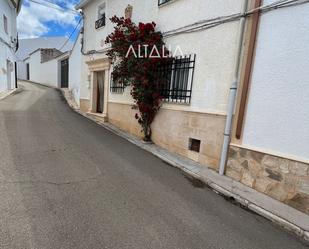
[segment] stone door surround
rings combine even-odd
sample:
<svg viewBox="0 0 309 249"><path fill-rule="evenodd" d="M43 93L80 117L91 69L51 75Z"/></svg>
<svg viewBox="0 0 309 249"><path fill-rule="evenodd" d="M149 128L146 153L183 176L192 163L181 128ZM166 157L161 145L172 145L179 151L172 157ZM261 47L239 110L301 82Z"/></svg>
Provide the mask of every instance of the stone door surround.
<svg viewBox="0 0 309 249"><path fill-rule="evenodd" d="M102 71L104 71L104 106L103 113L101 114L97 114L97 115L102 117L106 122L107 120L108 101L109 79L110 68L111 62L110 64L110 59L106 57L107 58L102 58L90 60L86 62L86 63L91 74L91 78L90 87L91 90L90 95L90 108L89 112L95 114L96 114L96 90L97 72Z"/></svg>

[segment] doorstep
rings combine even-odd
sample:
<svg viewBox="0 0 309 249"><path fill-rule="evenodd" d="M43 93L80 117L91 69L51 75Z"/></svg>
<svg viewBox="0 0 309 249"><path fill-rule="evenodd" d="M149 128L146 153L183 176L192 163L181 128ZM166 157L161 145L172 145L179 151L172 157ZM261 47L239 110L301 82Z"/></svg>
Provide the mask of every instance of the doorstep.
<svg viewBox="0 0 309 249"><path fill-rule="evenodd" d="M226 176L221 176L215 171L188 158L178 155L151 143L146 143L132 135L125 132L101 119L102 115L97 115L93 113L84 113L70 104L72 100L66 98L67 102L75 111L99 124L108 130L147 151L169 164L179 169L204 182L216 192L219 194L235 200L244 207L266 218L292 232L308 241L309 241L309 215L301 212L287 205L272 198Z"/></svg>
<svg viewBox="0 0 309 249"><path fill-rule="evenodd" d="M100 119L98 120L96 121L102 121L104 123L108 121L107 115L102 113L98 113L90 112L90 111L85 114L88 116L92 116L97 119Z"/></svg>

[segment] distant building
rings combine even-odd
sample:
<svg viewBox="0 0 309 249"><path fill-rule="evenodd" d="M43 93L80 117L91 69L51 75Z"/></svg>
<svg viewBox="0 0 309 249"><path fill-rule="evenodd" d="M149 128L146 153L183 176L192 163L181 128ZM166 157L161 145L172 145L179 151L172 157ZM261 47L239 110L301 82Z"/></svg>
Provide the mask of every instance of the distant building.
<svg viewBox="0 0 309 249"><path fill-rule="evenodd" d="M0 92L3 91L13 89L16 87L16 78L17 74L16 69L16 60L15 53L18 49L18 43L17 30L16 19L21 7L22 1L20 0L1 0L0 3Z"/></svg>
<svg viewBox="0 0 309 249"><path fill-rule="evenodd" d="M64 53L54 48L53 49L49 48L40 48L29 54L29 56L23 62L27 67L27 71L26 80L32 81L32 82L54 87L60 87L67 88L68 86L69 69L68 60L70 52L68 51Z"/></svg>
<svg viewBox="0 0 309 249"><path fill-rule="evenodd" d="M69 89L77 104L79 107L80 94L80 90L82 82L81 83L82 65L81 42L81 35L80 32L76 40L70 53L69 61L69 80L68 78L69 84Z"/></svg>
<svg viewBox="0 0 309 249"><path fill-rule="evenodd" d="M62 37L58 36L60 37L42 37L26 39L20 39L19 42L19 49L16 54L17 60L17 66L18 74L17 72L18 79L27 80L27 75L30 76L29 71L30 65L24 62L29 55L31 53L38 49L42 48L46 49L50 48L53 49L57 49L61 51L61 52L65 52L71 50L72 46L72 42L70 41L66 43L67 39L66 37Z"/></svg>

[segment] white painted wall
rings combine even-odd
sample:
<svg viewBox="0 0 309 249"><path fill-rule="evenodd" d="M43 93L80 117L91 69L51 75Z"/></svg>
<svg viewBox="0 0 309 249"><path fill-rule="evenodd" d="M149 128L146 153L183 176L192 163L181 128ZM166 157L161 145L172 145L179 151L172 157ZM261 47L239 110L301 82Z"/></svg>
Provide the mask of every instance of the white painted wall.
<svg viewBox="0 0 309 249"><path fill-rule="evenodd" d="M193 85L193 94L190 106L182 105L164 104L168 108L212 113L225 114L227 108L228 90L232 80L234 66L238 28L239 22L235 22L216 27L212 29L189 34L177 35L166 39L167 45L172 44L174 47L179 45L185 54L189 54L196 53L196 64ZM114 15L123 16L125 8L130 3L133 7L133 20L135 23L156 21L158 30L167 31L202 20L234 13L239 13L242 7L244 0L190 0L192 1L178 0L174 1L166 5L158 7L158 1L148 0L130 0L126 1L118 0L106 0L106 6L107 18ZM97 7L105 1L93 0L84 8L85 18L85 50L101 49L105 47L104 42L106 36L113 31L113 26L108 19L106 26L96 31L94 25L97 18ZM81 98L89 98L90 96L87 65L83 65L82 75ZM133 103L127 88L124 94L109 94L109 102ZM89 60L90 56L84 58L84 60Z"/></svg>
<svg viewBox="0 0 309 249"><path fill-rule="evenodd" d="M11 38L16 38L17 36L16 20L17 14L15 9L12 4L9 4L10 1L2 0L0 3L0 91L4 91L6 90L15 88L15 75L14 62L16 61L14 48L15 44L11 42ZM4 20L3 15L7 16L8 24L8 35L4 29ZM9 67L9 71L7 65L7 61L11 62L14 67Z"/></svg>
<svg viewBox="0 0 309 249"><path fill-rule="evenodd" d="M80 39L81 39L80 35L79 35L75 43L70 55L69 60L69 89L72 93L74 97L76 103L79 105L81 81L82 60L81 48L81 44Z"/></svg>
<svg viewBox="0 0 309 249"><path fill-rule="evenodd" d="M67 40L67 37L62 36L56 37L42 37L26 39L20 39L19 42L19 49L16 54L18 66L18 79L21 79L26 80L26 64L22 61L29 56L29 54L36 50L40 48L55 48L59 50ZM61 50L61 52L71 51L73 45L71 41L69 41Z"/></svg>
<svg viewBox="0 0 309 249"><path fill-rule="evenodd" d="M257 43L256 53L247 110L243 136L243 145L266 150L288 156L309 160L309 44L309 4L282 9L268 13L262 15L260 25ZM274 1L266 0L265 4Z"/></svg>
<svg viewBox="0 0 309 249"><path fill-rule="evenodd" d="M18 60L18 57L17 59L17 71L18 71L17 73L18 79L23 80L27 80L27 70L26 65L23 60Z"/></svg>
<svg viewBox="0 0 309 249"><path fill-rule="evenodd" d="M59 77L59 66L57 58L43 63L41 63L41 51L39 50L34 53L30 55L29 63L30 65L30 81L43 84L49 86L58 87Z"/></svg>

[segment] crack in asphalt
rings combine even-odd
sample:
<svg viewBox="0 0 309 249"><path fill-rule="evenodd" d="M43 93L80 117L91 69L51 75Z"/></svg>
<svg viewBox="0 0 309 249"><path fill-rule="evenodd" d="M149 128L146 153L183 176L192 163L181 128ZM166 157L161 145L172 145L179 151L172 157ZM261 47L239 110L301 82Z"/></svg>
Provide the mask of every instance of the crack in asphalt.
<svg viewBox="0 0 309 249"><path fill-rule="evenodd" d="M46 181L0 181L0 184L46 184L58 186L65 185L75 184L86 183L91 182L89 181L99 180L99 177L100 175L86 179L75 181L60 182Z"/></svg>

